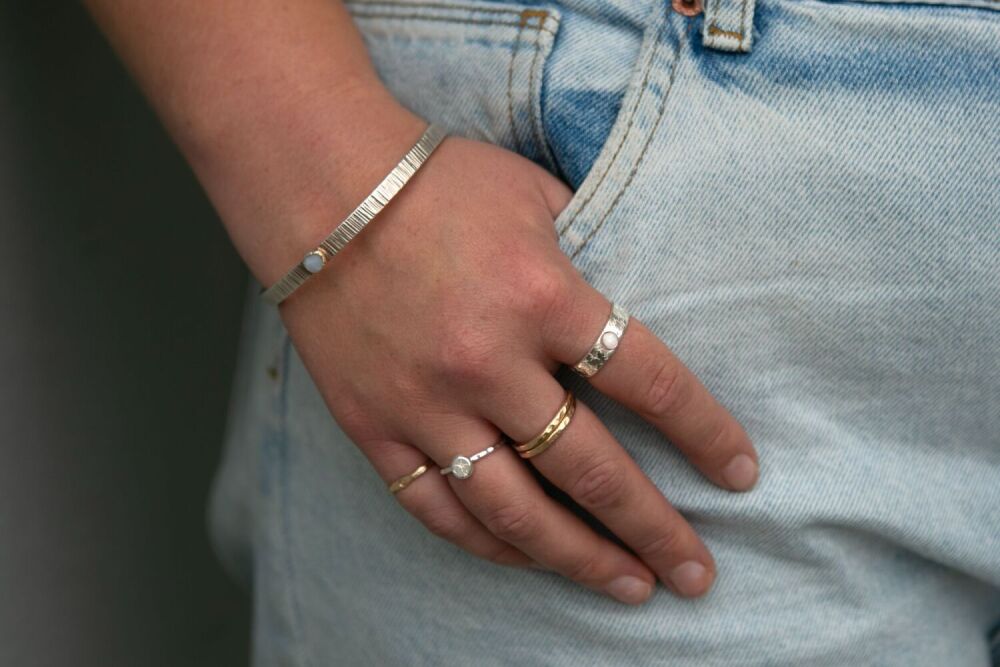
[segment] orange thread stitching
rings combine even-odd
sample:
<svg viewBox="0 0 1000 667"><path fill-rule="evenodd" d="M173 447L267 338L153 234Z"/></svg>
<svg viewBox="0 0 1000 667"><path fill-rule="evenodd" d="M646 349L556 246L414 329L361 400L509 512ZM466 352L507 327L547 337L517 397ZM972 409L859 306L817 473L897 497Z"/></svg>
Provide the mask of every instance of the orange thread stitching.
<svg viewBox="0 0 1000 667"><path fill-rule="evenodd" d="M663 93L657 117L647 135L645 142L624 183L616 195L610 206L597 224L571 255L570 260L574 260L602 227L616 207L624 194L628 189L644 158L650 146L658 128L664 116L668 98L673 86L680 57L681 42L683 38L683 34L678 37L678 43L673 55L673 61L666 89Z"/></svg>
<svg viewBox="0 0 1000 667"><path fill-rule="evenodd" d="M709 34L715 36L723 36L738 40L742 45L743 38L743 34L739 32L723 30L713 23L708 29Z"/></svg>
<svg viewBox="0 0 1000 667"><path fill-rule="evenodd" d="M635 115L641 101L647 90L646 86L653 62L662 45L661 41L665 19L662 19L655 38L656 44L648 60L644 66L643 79L641 83L639 92L632 107L629 112L628 121L623 135L610 159L607 163L597 182L578 207L575 215L567 221L557 233L559 237L565 235L572 226L600 188L615 162L622 148L629 137L634 126Z"/></svg>
<svg viewBox="0 0 1000 667"><path fill-rule="evenodd" d="M523 25L527 25L531 18L539 18L539 23L538 27L540 28L548 16L548 11L544 10L536 10L526 9L520 12L520 19Z"/></svg>
<svg viewBox="0 0 1000 667"><path fill-rule="evenodd" d="M711 16L711 21L706 13L706 23L710 24L709 30L710 35L711 33L712 27L715 27L716 22L718 19L719 12L720 10L721 0L715 0L714 7Z"/></svg>

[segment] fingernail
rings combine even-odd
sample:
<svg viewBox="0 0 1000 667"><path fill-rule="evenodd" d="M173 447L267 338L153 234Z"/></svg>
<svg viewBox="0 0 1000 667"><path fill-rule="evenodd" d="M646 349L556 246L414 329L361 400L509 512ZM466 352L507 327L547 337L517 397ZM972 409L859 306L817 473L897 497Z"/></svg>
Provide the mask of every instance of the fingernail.
<svg viewBox="0 0 1000 667"><path fill-rule="evenodd" d="M670 574L670 578L675 587L683 596L690 597L698 596L706 589L707 581L707 570L701 563L694 561L688 561L673 569Z"/></svg>
<svg viewBox="0 0 1000 667"><path fill-rule="evenodd" d="M652 585L643 580L632 576L623 576L613 580L607 587L607 592L620 601L627 604L636 605L645 601L650 595L652 591Z"/></svg>
<svg viewBox="0 0 1000 667"><path fill-rule="evenodd" d="M739 454L731 459L729 463L723 468L722 475L725 480L734 490L743 491L750 489L756 481L758 476L758 469L757 465L752 458L745 454Z"/></svg>

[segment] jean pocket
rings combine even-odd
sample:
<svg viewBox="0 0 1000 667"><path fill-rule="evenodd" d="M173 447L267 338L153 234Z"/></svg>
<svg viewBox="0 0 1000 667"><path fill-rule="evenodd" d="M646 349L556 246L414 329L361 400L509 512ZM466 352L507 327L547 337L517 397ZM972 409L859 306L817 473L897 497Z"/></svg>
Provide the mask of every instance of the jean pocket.
<svg viewBox="0 0 1000 667"><path fill-rule="evenodd" d="M345 3L363 37L374 66L386 87L411 111L446 128L449 132L510 149L550 169L556 168L543 134L540 103L544 71L559 27L560 13L553 7L479 0L350 0Z"/></svg>
<svg viewBox="0 0 1000 667"><path fill-rule="evenodd" d="M674 99L672 93L682 52L684 17L672 14L669 3L655 3L644 23L640 46L630 73L624 95L608 134L574 195L555 220L560 246L588 279L600 263L609 259L601 250L590 253L604 258L593 263L581 257L584 249L593 248L594 239L609 233L621 234L628 220L628 212L624 205L646 158L660 150L655 139L664 122L668 100ZM594 113L586 109L579 109L581 114Z"/></svg>

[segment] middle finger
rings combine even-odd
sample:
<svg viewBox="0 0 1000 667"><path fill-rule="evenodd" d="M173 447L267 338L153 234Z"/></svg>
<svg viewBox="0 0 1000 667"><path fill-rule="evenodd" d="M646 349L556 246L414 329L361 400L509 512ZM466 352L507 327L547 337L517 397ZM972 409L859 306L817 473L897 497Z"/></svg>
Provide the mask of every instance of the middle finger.
<svg viewBox="0 0 1000 667"><path fill-rule="evenodd" d="M687 522L668 501L588 407L578 401L575 414L560 439L542 454L528 459L544 476L597 518L628 545L657 575L664 583L683 596L697 596L707 591L715 575L714 561L707 549ZM507 376L522 378L517 387L500 387L481 408L488 419L517 441L526 442L542 431L557 412L566 395L565 389L540 366L529 365L527 370Z"/></svg>

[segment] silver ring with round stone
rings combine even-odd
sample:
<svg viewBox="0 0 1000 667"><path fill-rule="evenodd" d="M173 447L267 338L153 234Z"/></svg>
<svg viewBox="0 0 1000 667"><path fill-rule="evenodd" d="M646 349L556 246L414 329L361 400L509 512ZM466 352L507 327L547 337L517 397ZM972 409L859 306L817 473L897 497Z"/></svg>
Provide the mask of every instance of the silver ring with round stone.
<svg viewBox="0 0 1000 667"><path fill-rule="evenodd" d="M479 452L468 457L464 456L457 456L452 459L450 466L440 469L440 474L445 475L452 474L458 479L466 479L472 476L474 470L473 463L483 458L496 450L497 447L509 441L505 435L495 444Z"/></svg>
<svg viewBox="0 0 1000 667"><path fill-rule="evenodd" d="M612 356L618 347L621 338L624 334L630 319L629 313L618 304L612 304L611 313L603 329L589 352L571 368L580 375L589 378L596 374Z"/></svg>

